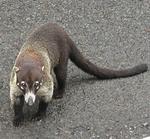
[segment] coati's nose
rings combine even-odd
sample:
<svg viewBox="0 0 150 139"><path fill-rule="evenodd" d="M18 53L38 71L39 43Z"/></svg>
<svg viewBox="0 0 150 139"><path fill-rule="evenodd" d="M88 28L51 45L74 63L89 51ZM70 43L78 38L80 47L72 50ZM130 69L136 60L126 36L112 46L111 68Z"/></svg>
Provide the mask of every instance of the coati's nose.
<svg viewBox="0 0 150 139"><path fill-rule="evenodd" d="M24 97L25 97L25 102L30 106L32 106L34 104L36 97L34 93L30 92L29 92L27 93L26 93Z"/></svg>
<svg viewBox="0 0 150 139"><path fill-rule="evenodd" d="M31 106L32 106L34 102L33 101L32 97L30 96L28 100L28 105Z"/></svg>

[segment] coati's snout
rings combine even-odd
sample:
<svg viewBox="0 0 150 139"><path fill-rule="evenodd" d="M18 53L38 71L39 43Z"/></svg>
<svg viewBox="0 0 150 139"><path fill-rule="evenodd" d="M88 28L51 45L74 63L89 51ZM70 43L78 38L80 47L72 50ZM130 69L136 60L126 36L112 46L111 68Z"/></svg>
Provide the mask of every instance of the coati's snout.
<svg viewBox="0 0 150 139"><path fill-rule="evenodd" d="M33 105L36 99L36 94L38 90L39 90L42 85L43 79L43 73L44 67L40 67L33 64L34 63L30 64L28 63L21 66L22 67L17 67L16 73L17 77L17 81L16 84L22 92L23 93L25 102L30 106Z"/></svg>

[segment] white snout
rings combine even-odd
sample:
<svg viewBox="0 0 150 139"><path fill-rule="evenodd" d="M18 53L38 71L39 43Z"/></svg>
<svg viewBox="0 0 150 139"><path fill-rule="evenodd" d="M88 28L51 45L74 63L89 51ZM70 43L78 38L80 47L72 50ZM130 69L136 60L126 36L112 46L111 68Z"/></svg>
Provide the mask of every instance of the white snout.
<svg viewBox="0 0 150 139"><path fill-rule="evenodd" d="M34 93L32 92L27 92L24 97L25 97L25 102L30 106L34 104L36 97Z"/></svg>

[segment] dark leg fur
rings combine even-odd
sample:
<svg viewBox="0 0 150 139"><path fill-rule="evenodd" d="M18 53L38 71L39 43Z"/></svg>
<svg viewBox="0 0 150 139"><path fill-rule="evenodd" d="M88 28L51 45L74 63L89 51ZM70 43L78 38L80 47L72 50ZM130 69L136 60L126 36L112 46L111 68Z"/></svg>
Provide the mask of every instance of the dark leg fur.
<svg viewBox="0 0 150 139"><path fill-rule="evenodd" d="M13 125L17 127L18 126L20 125L24 118L23 113L24 98L23 96L18 96L16 99L16 100L13 107L14 109L14 113L15 113L13 121Z"/></svg>
<svg viewBox="0 0 150 139"><path fill-rule="evenodd" d="M48 104L48 103L43 100L42 99L39 103L39 105L38 112L31 118L35 120L40 120L46 115L46 111Z"/></svg>
<svg viewBox="0 0 150 139"><path fill-rule="evenodd" d="M67 74L67 64L63 65L63 64L59 65L55 68L55 70L54 71L56 75L57 82L58 84L56 89L55 87L53 98L57 99L62 98L65 91L66 78Z"/></svg>

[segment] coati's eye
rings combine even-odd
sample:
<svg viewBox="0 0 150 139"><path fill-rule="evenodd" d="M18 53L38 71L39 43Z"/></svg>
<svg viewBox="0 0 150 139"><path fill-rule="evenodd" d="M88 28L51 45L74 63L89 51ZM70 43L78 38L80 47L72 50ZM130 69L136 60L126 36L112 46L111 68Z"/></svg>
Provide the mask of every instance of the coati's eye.
<svg viewBox="0 0 150 139"><path fill-rule="evenodd" d="M40 82L39 81L35 81L34 86L37 91L40 87Z"/></svg>
<svg viewBox="0 0 150 139"><path fill-rule="evenodd" d="M26 85L25 81L21 81L21 85L20 83L19 85L22 90L25 90L26 86Z"/></svg>
<svg viewBox="0 0 150 139"><path fill-rule="evenodd" d="M25 81L21 81L21 86L25 87L26 85Z"/></svg>

